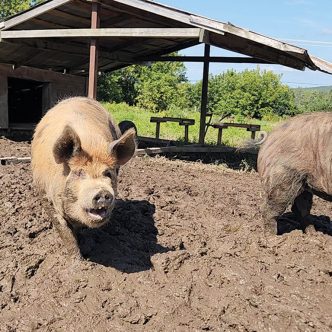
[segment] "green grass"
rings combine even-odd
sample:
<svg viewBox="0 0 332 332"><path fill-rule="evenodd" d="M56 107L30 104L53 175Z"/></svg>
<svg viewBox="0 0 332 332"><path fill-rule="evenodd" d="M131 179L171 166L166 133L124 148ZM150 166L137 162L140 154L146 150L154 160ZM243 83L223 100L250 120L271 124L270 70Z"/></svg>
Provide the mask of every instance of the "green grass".
<svg viewBox="0 0 332 332"><path fill-rule="evenodd" d="M197 143L199 134L199 112L193 112L177 110L156 113L144 110L137 107L128 106L128 105L124 103L119 104L103 103L104 107L108 110L116 121L129 120L134 122L140 136L155 137L155 133L156 123L150 123L150 116L164 117L162 116L190 118L195 119L195 125L189 127L189 138L190 142ZM244 141L250 138L250 133L244 129L240 128L228 128L223 131L223 143L230 146L238 146ZM184 127L179 125L178 123L169 122L167 123L162 123L160 128L160 138L183 141L184 137ZM242 122L254 124L260 124L263 131L270 131L280 120L280 118L271 118L273 119L261 120L247 120ZM205 141L208 144L216 144L218 132L218 130L211 127L208 130ZM217 120L218 116L213 118L212 122Z"/></svg>

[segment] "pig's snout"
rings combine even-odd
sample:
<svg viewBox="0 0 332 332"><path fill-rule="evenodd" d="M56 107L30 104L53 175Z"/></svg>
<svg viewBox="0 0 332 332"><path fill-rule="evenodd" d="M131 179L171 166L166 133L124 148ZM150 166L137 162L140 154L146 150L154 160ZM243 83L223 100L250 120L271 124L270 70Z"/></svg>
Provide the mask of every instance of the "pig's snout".
<svg viewBox="0 0 332 332"><path fill-rule="evenodd" d="M98 227L107 221L113 208L115 201L114 194L110 191L104 188L105 189L99 189L90 199L90 208L86 209L90 220L89 225L92 227Z"/></svg>
<svg viewBox="0 0 332 332"><path fill-rule="evenodd" d="M96 208L103 207L107 207L111 206L114 199L112 193L107 190L100 190L93 198L93 204Z"/></svg>

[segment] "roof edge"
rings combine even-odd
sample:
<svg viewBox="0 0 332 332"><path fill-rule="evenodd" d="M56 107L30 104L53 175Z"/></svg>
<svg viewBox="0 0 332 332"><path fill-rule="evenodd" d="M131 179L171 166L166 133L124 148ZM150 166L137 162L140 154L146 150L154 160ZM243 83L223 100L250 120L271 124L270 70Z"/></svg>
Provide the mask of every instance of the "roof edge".
<svg viewBox="0 0 332 332"><path fill-rule="evenodd" d="M42 3L31 8L27 10L10 17L1 22L0 29L2 30L6 30L24 22L39 15L72 1L73 0L52 0L44 3Z"/></svg>
<svg viewBox="0 0 332 332"><path fill-rule="evenodd" d="M332 64L320 58L313 56L308 55L308 56L316 68L318 70L325 73L330 74L332 75Z"/></svg>

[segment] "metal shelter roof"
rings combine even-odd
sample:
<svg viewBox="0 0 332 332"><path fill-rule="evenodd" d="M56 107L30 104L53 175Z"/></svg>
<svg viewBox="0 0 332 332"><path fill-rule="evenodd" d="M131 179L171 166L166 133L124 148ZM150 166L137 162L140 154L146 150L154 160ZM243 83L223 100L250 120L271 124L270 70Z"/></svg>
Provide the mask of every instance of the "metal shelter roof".
<svg viewBox="0 0 332 332"><path fill-rule="evenodd" d="M65 71L74 74L87 75L89 67L89 45L91 38L97 38L99 42L99 71L109 71L135 63L151 59L155 60L174 51L179 50L202 43L208 44L245 55L254 59L245 58L240 62L263 62L279 64L301 70L307 68L332 74L332 64L316 57L309 55L307 50L262 35L230 24L217 21L147 0L99 0L100 12L100 28L91 30L91 0L49 0L24 12L18 14L7 19L0 23L0 63L8 63L17 66L27 66L58 71Z"/></svg>

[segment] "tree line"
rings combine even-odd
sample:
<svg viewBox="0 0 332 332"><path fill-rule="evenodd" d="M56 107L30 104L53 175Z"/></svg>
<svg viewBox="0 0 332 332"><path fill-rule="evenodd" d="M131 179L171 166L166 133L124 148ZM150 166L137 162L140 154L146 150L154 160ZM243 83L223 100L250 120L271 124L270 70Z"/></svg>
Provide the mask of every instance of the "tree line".
<svg viewBox="0 0 332 332"><path fill-rule="evenodd" d="M329 87L325 89L303 89L299 88L294 90L295 100L295 104L299 113L307 112L324 111L332 111L332 87Z"/></svg>
<svg viewBox="0 0 332 332"><path fill-rule="evenodd" d="M320 91L305 89L292 89L281 82L281 76L270 71L262 70L258 67L253 70L245 70L240 72L230 69L220 74L215 75L211 74L209 78L208 111L221 116L231 114L236 117L253 118L259 119L271 116L289 116L304 112L321 111L332 111L332 90ZM102 74L99 80L98 91L98 98L103 101L118 103L122 102L148 110L158 112L177 108L190 111L198 111L200 107L201 90L202 82L190 83L186 77L186 68L182 62L160 62L147 66L140 66L136 65L121 69L115 72Z"/></svg>

